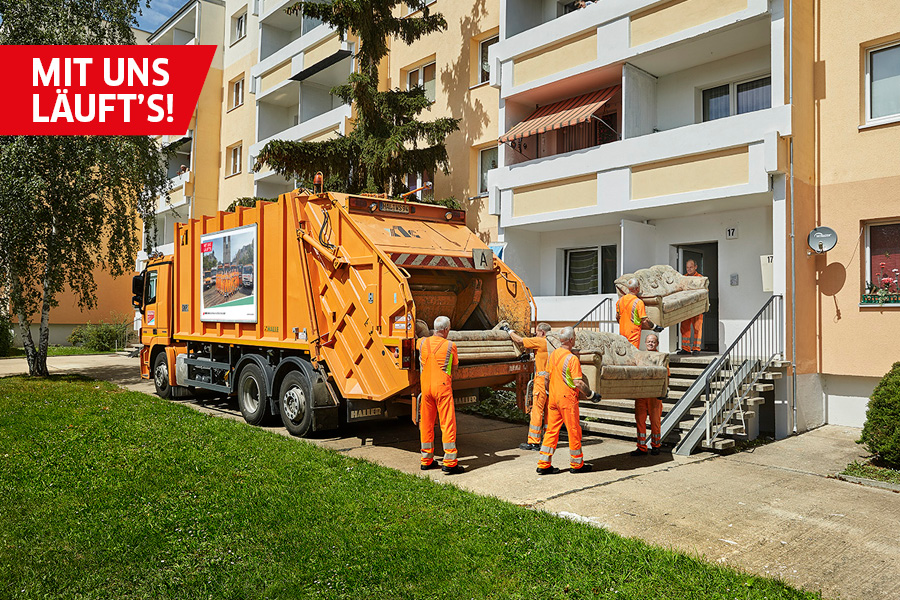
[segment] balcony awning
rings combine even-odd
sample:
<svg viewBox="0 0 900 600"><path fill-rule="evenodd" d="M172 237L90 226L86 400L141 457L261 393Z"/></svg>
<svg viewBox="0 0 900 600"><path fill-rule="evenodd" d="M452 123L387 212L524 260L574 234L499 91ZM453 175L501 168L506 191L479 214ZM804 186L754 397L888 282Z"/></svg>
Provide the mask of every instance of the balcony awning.
<svg viewBox="0 0 900 600"><path fill-rule="evenodd" d="M540 107L524 120L513 127L509 131L499 138L500 143L505 143L526 137L565 127L573 126L587 121L617 93L622 87L618 85Z"/></svg>
<svg viewBox="0 0 900 600"><path fill-rule="evenodd" d="M289 79L296 81L302 81L318 73L352 55L352 52L348 50L339 50L334 53L291 77Z"/></svg>

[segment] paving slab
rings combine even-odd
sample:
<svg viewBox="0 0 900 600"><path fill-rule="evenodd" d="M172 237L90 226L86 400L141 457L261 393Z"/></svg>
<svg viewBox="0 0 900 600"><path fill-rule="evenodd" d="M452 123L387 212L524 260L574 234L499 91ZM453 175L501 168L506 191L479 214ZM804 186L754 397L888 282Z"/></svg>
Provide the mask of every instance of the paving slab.
<svg viewBox="0 0 900 600"><path fill-rule="evenodd" d="M585 435L583 451L595 471L585 474L568 473L568 449L564 438L553 461L564 472L540 477L535 471L539 454L517 448L525 438L527 427L458 413L460 462L468 468L463 475L447 476L438 471L420 472L417 428L404 419L356 424L306 440L322 447L522 505L579 519L624 535L762 575L780 577L794 586L821 591L827 599L887 599L900 597L900 497L890 490L860 486L833 477L849 463L865 456L864 448L856 444L860 429L829 426L727 457L703 452L686 458L665 453L655 457L630 457L632 441ZM138 359L117 355L48 358L51 373L77 373L114 382L131 390L153 393L153 383L139 378ZM223 418L242 420L234 399L209 396L199 399L180 399L172 401ZM0 376L27 372L24 359L0 359ZM274 434L289 436L282 426L263 427Z"/></svg>

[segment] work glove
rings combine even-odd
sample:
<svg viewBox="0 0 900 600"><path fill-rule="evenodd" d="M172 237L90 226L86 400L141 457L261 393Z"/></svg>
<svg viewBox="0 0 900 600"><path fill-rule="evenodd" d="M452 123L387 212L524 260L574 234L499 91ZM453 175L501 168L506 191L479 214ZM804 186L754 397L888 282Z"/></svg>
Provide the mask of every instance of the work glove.
<svg viewBox="0 0 900 600"><path fill-rule="evenodd" d="M665 330L664 329L663 327L659 325L655 325L652 330L652 331L658 333L660 333Z"/></svg>
<svg viewBox="0 0 900 600"><path fill-rule="evenodd" d="M503 323L498 326L498 329L502 331L509 332L511 331L511 329L507 323Z"/></svg>
<svg viewBox="0 0 900 600"><path fill-rule="evenodd" d="M590 402L599 403L601 400L601 396L598 392L594 391L588 399Z"/></svg>

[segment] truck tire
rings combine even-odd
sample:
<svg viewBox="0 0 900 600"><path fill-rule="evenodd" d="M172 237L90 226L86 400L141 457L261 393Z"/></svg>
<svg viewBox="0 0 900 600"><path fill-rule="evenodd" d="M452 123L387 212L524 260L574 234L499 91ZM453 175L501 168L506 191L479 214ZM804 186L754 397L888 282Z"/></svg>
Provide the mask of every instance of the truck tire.
<svg viewBox="0 0 900 600"><path fill-rule="evenodd" d="M153 376L156 392L161 398L168 399L172 397L172 388L169 382L169 372L166 353L167 352L163 351L159 353L154 361L153 370Z"/></svg>
<svg viewBox="0 0 900 600"><path fill-rule="evenodd" d="M242 368L238 381L237 390L237 396L239 408L245 421L252 425L261 425L266 417L267 404L266 383L265 375L258 365L251 363Z"/></svg>
<svg viewBox="0 0 900 600"><path fill-rule="evenodd" d="M279 405L282 422L285 428L294 436L303 437L309 433L312 423L312 398L311 387L306 376L300 370L292 370L285 376L280 389L279 398Z"/></svg>

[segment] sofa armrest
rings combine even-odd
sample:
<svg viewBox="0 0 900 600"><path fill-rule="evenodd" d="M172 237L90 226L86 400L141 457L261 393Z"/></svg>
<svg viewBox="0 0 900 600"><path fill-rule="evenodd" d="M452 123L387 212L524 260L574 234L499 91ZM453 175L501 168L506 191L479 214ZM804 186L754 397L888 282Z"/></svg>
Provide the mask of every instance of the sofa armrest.
<svg viewBox="0 0 900 600"><path fill-rule="evenodd" d="M682 276L679 288L679 291L708 289L709 281L707 277Z"/></svg>

